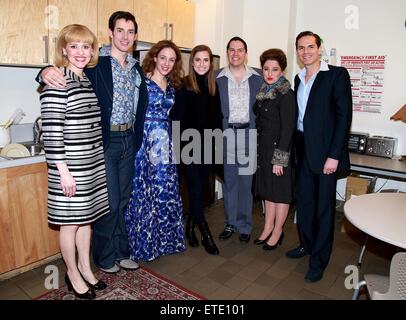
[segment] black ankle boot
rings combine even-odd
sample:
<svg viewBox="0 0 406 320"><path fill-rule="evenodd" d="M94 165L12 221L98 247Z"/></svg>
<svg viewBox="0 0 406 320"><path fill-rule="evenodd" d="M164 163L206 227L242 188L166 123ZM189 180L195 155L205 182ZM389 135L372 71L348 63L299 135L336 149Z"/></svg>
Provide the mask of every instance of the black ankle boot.
<svg viewBox="0 0 406 320"><path fill-rule="evenodd" d="M187 221L186 226L186 230L185 235L186 233L186 239L188 239L188 244L192 247L198 247L199 245L199 243L194 230L195 226L195 222L193 220L189 215Z"/></svg>
<svg viewBox="0 0 406 320"><path fill-rule="evenodd" d="M202 235L202 244L204 247L207 253L214 255L218 255L219 254L219 250L214 242L213 238L209 229L208 225L206 221L197 225Z"/></svg>

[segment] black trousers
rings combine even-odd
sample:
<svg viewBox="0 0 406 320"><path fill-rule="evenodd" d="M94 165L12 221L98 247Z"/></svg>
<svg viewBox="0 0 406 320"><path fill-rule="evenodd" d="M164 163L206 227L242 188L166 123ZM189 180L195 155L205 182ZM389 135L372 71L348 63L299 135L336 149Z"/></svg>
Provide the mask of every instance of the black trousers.
<svg viewBox="0 0 406 320"><path fill-rule="evenodd" d="M313 173L310 168L304 144L303 135L299 133L296 141L297 163L297 187L296 191L297 207L297 222L301 243L310 255L309 265L309 269L316 272L323 272L329 261L332 249L334 234L335 208L335 200L337 177L336 173L328 175L321 173Z"/></svg>
<svg viewBox="0 0 406 320"><path fill-rule="evenodd" d="M186 181L188 191L189 203L189 214L192 219L198 224L205 222L204 213L204 192L205 188L209 182L209 165L201 164L191 164L184 166L184 173Z"/></svg>
<svg viewBox="0 0 406 320"><path fill-rule="evenodd" d="M109 148L104 152L106 169L107 186L109 197L110 212L97 220L93 227L93 237L92 246L94 263L98 267L107 269L114 266L115 261L129 258L128 241L128 237L124 218L124 214L130 197L134 173L135 145L134 141L135 137L131 129L124 132L111 132Z"/></svg>

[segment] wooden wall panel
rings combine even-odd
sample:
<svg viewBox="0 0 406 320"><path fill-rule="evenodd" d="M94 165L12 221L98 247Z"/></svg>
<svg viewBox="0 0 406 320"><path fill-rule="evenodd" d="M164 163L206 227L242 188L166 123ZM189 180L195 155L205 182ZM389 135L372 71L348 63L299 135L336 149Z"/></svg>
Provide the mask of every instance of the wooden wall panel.
<svg viewBox="0 0 406 320"><path fill-rule="evenodd" d="M7 169L0 169L0 273L8 271L15 268L15 262L14 245L13 247L14 239L12 229L12 221L10 217L9 206L8 194L7 181Z"/></svg>
<svg viewBox="0 0 406 320"><path fill-rule="evenodd" d="M15 254L16 267L20 267L27 264L34 262L59 252L58 232L49 228L47 221L47 174L45 162L36 164L16 167L8 169L8 184L10 213L13 223L14 250Z"/></svg>
<svg viewBox="0 0 406 320"><path fill-rule="evenodd" d="M15 64L40 65L46 64L45 57L45 43L43 37L48 35L45 10L47 5L47 0L0 0L0 63Z"/></svg>
<svg viewBox="0 0 406 320"><path fill-rule="evenodd" d="M75 23L76 24L81 24L87 26L97 37L97 2L93 0L48 0L50 6L53 6L48 17L49 26L50 48L50 60L52 65L54 61L57 37L60 30L67 25Z"/></svg>
<svg viewBox="0 0 406 320"><path fill-rule="evenodd" d="M99 41L99 45L105 44L109 44L110 40L108 34L108 21L112 13L116 11L124 11L133 12L133 0L113 0L115 1L107 0L98 0L98 6L97 10L98 20L98 31L97 36Z"/></svg>
<svg viewBox="0 0 406 320"><path fill-rule="evenodd" d="M161 40L165 39L166 31L163 24L167 22L167 0L134 0L134 14L138 24L138 39L144 41L151 42L155 43Z"/></svg>

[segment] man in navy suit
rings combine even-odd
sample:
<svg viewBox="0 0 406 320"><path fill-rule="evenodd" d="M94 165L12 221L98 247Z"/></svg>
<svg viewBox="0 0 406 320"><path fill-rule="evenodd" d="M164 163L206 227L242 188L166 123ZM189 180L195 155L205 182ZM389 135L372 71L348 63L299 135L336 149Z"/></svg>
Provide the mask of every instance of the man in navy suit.
<svg viewBox="0 0 406 320"><path fill-rule="evenodd" d="M295 91L297 99L298 109L296 151L297 155L297 220L300 242L298 247L287 252L286 256L290 258L300 258L306 255L310 255L308 271L304 279L308 282L315 282L320 280L327 265L331 254L334 234L335 199L337 178L348 175L350 165L347 144L347 139L352 117L352 99L350 78L346 68L329 65L320 60L321 48L321 40L318 35L310 31L306 31L299 34L296 38L296 49L298 58L304 67L295 78Z"/></svg>
<svg viewBox="0 0 406 320"><path fill-rule="evenodd" d="M138 264L129 257L127 233L124 220L124 211L129 201L134 173L134 161L136 153L141 146L145 114L148 101L148 95L143 72L139 64L130 53L137 38L137 24L133 15L129 12L117 11L112 14L109 19L109 35L111 39L111 46L100 48L99 63L93 68L86 68L85 73L91 82L98 99L101 110L101 120L108 192L109 196L110 213L105 215L96 222L93 228L93 239L92 244L93 258L95 265L105 272L114 273L120 270L119 266L126 269L138 269ZM42 81L51 86L62 88L67 84L58 68L50 67L41 72Z"/></svg>

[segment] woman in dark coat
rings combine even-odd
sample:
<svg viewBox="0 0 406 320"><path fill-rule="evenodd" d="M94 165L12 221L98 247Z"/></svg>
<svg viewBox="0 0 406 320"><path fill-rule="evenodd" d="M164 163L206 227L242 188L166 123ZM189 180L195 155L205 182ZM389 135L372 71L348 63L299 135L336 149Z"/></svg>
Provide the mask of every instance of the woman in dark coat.
<svg viewBox="0 0 406 320"><path fill-rule="evenodd" d="M194 229L196 224L202 236L202 243L207 253L214 255L220 254L215 243L204 215L204 191L209 181L209 171L214 168L214 163L212 158L205 160L204 154L208 151L207 148L212 148L213 144L208 141L204 142L204 130L221 129L221 124L222 118L218 93L216 86L213 68L213 56L210 48L205 45L199 45L194 47L190 55L189 66L189 74L185 77L183 85L176 95L176 103L170 118L174 120L180 120L180 126L182 133L187 129L191 129L201 137L201 144L195 146L201 148L201 154L193 154L197 151L192 149L192 154L186 154L182 151L181 167L184 175L188 191L189 203L189 213L186 226L186 237L190 246L195 247L199 245ZM184 141L182 147L196 141ZM185 161L184 156L190 156L192 161Z"/></svg>
<svg viewBox="0 0 406 320"><path fill-rule="evenodd" d="M289 206L293 199L294 173L291 164L291 158L290 154L296 122L296 106L295 97L288 80L282 75L287 65L286 56L281 49L269 49L262 53L260 59L263 72L264 82L257 96L257 100L254 106L254 112L256 116L256 124L258 133L257 168L254 188L256 193L265 203L265 224L262 232L258 239L254 240L254 244L263 245L263 250L274 250L277 245L282 243L284 235L282 229L287 217Z"/></svg>

